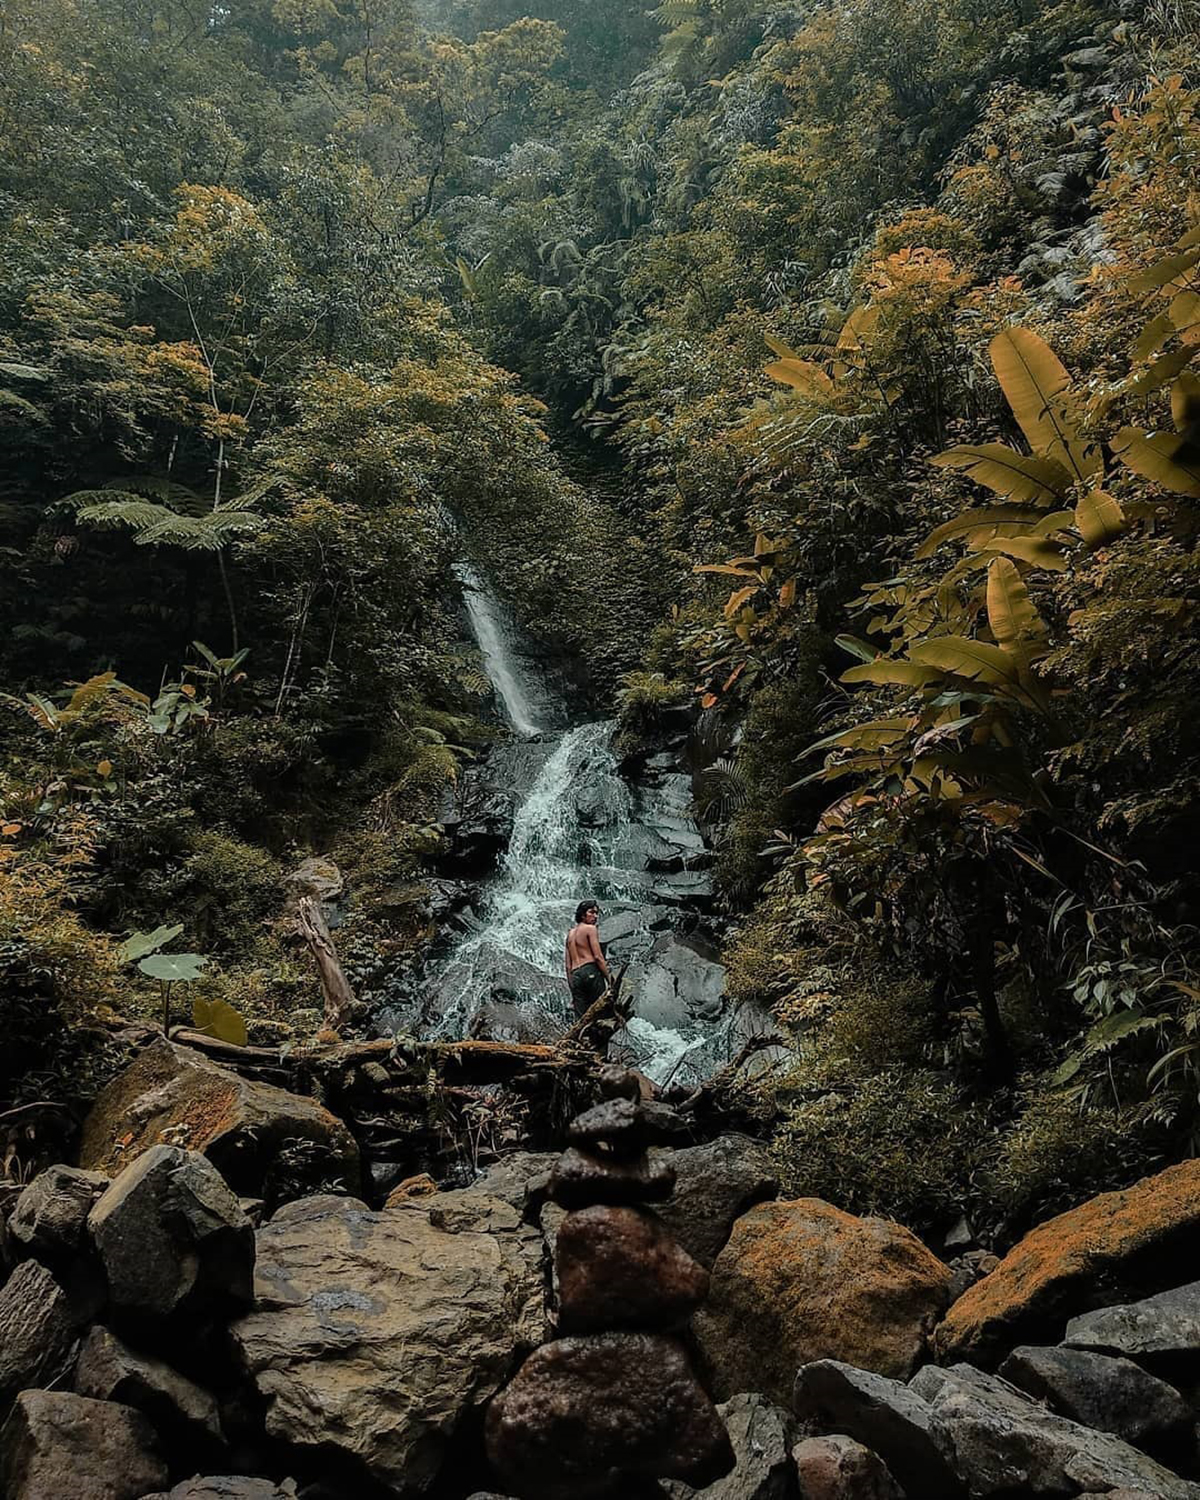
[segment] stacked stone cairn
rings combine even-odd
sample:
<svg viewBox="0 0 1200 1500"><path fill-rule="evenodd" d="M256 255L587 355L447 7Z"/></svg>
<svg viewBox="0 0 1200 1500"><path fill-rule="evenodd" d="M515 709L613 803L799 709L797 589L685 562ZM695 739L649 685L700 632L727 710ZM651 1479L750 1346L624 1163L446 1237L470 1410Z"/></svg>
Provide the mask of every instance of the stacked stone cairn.
<svg viewBox="0 0 1200 1500"><path fill-rule="evenodd" d="M587 1500L591 1497L662 1494L655 1481L671 1478L701 1489L731 1471L735 1460L724 1424L696 1376L682 1337L689 1319L708 1293L709 1274L677 1242L661 1218L645 1206L671 1196L676 1175L667 1153L646 1151L657 1132L654 1113L664 1107L642 1104L638 1076L610 1067L601 1078L605 1101L577 1117L568 1130L569 1147L558 1160L550 1180L550 1198L567 1212L557 1234L556 1265L559 1289L559 1338L537 1349L491 1406L486 1426L489 1460L510 1489L529 1500Z"/></svg>

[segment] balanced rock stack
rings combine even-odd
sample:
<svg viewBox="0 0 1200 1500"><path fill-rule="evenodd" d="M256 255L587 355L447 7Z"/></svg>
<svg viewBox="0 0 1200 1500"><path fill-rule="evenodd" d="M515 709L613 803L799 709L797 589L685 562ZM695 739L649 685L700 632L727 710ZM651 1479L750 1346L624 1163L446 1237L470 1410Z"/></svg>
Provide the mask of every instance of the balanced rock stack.
<svg viewBox="0 0 1200 1500"><path fill-rule="evenodd" d="M643 1205L670 1197L676 1174L664 1152L651 1156L646 1149L656 1131L651 1107L641 1105L637 1076L610 1069L603 1080L607 1101L579 1116L569 1129L569 1146L552 1173L549 1196L568 1212L557 1235L560 1338L537 1349L489 1409L486 1444L492 1464L516 1494L534 1500L657 1493L656 1479L676 1479L702 1488L732 1470L734 1459L724 1424L697 1379L679 1332L708 1292L709 1274L682 1249L661 1219Z"/></svg>

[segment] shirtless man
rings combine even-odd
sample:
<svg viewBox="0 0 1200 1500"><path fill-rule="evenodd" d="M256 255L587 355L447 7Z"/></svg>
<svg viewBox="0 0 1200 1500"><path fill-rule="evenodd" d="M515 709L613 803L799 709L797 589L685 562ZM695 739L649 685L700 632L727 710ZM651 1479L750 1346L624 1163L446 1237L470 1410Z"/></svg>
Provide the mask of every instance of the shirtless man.
<svg viewBox="0 0 1200 1500"><path fill-rule="evenodd" d="M566 974L574 1009L578 1018L582 1017L594 1002L604 993L609 977L609 970L598 940L599 909L596 901L580 902L575 914L575 923L566 936Z"/></svg>

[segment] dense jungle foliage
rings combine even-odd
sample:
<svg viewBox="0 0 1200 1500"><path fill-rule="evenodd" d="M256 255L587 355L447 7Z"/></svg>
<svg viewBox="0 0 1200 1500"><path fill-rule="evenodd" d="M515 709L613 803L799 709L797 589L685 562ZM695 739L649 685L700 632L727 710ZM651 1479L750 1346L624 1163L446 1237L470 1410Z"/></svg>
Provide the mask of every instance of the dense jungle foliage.
<svg viewBox="0 0 1200 1500"><path fill-rule="evenodd" d="M233 1003L265 1037L316 1025L316 982L280 925L280 877L307 853L332 856L354 891L338 944L360 989L428 938L419 903L443 790L491 737L479 664L462 639L454 561L473 558L598 712L620 711L626 750L652 744L664 708L695 702L701 807L716 837L732 999L767 1004L798 1049L796 1066L748 1089L792 1188L936 1229L963 1211L1003 1238L1038 1216L1194 1149L1200 1128L1200 665L1200 527L1200 7L1195 0L908 0L668 0L653 11L615 0L0 0L0 192L7 237L0 277L4 734L0 975L8 1036L2 1093L20 1102L105 1065L88 1021L159 1000L121 936L171 924L200 955L189 1001Z"/></svg>

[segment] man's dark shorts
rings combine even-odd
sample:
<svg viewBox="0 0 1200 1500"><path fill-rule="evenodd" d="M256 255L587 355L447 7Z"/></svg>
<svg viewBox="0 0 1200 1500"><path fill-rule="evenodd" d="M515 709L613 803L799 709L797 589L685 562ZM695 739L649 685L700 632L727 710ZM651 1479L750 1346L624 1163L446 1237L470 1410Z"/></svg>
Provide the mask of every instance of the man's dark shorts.
<svg viewBox="0 0 1200 1500"><path fill-rule="evenodd" d="M581 1018L591 1006L603 995L606 988L606 980L597 963L589 962L574 968L569 977L569 984L573 1005L577 1018Z"/></svg>

